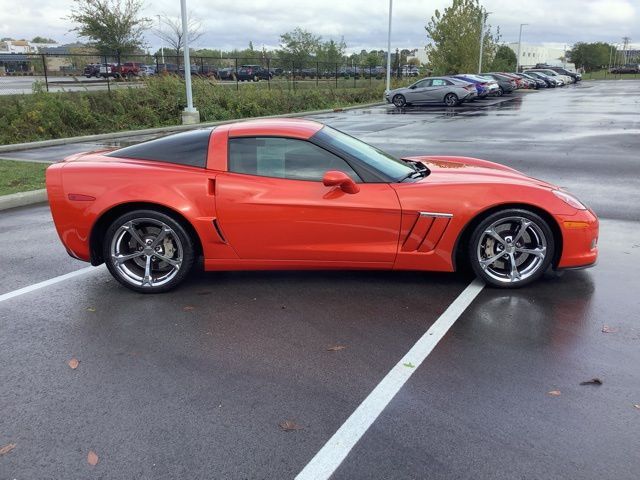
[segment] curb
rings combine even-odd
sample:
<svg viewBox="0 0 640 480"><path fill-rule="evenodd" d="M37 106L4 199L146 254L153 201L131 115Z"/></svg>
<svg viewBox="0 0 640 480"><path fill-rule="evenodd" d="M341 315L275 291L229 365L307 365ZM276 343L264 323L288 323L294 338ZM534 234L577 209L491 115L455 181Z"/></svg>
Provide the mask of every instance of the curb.
<svg viewBox="0 0 640 480"><path fill-rule="evenodd" d="M209 122L204 122L192 125L181 125L115 132L102 134L80 136L6 145L0 145L0 153L17 151L77 143L89 142L150 134L175 132L195 129L257 119L274 118L286 118L340 112L357 109L386 105L386 101L329 109L273 115L256 117Z"/></svg>
<svg viewBox="0 0 640 480"><path fill-rule="evenodd" d="M46 189L39 189L41 190L36 190L5 195L0 196L0 211L34 204L47 202L47 196Z"/></svg>

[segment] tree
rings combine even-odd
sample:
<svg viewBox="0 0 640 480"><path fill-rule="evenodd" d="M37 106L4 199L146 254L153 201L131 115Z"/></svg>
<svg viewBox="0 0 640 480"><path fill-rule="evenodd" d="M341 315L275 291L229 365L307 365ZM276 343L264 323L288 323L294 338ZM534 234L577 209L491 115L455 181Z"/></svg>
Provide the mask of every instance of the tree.
<svg viewBox="0 0 640 480"><path fill-rule="evenodd" d="M346 49L346 45L343 38L338 43L332 39L328 40L328 41L321 43L316 51L316 56L318 61L332 65L342 63L344 55Z"/></svg>
<svg viewBox="0 0 640 480"><path fill-rule="evenodd" d="M163 41L168 44L169 48L175 52L176 57L180 56L184 47L184 38L181 18L171 17L165 14L161 14L159 18L161 27L155 30L156 35ZM190 11L187 18L188 40L190 44L195 43L204 34L200 22L194 18Z"/></svg>
<svg viewBox="0 0 640 480"><path fill-rule="evenodd" d="M289 65L293 62L301 67L311 56L316 55L321 45L321 37L314 34L304 29L297 27L292 31L281 35L280 40L280 49L278 52L279 58L284 62Z"/></svg>
<svg viewBox="0 0 640 480"><path fill-rule="evenodd" d="M70 31L76 31L81 36L89 39L95 48L102 54L108 54L119 53L123 54L135 52L144 46L143 36L151 22L149 18L139 16L143 5L142 0L74 0L74 5L71 10L71 14L67 18L79 25Z"/></svg>
<svg viewBox="0 0 640 480"><path fill-rule="evenodd" d="M427 52L431 67L436 74L452 74L473 72L477 71L480 47L480 36L483 20L487 16L484 8L480 6L479 0L453 0L452 5L441 12L437 9L425 28L428 38L433 42L427 46ZM500 32L492 33L491 25L486 25L483 44L483 64L487 65L490 59L494 57Z"/></svg>
<svg viewBox="0 0 640 480"><path fill-rule="evenodd" d="M58 43L56 40L49 38L39 36L35 36L31 41L32 43L49 44L54 44Z"/></svg>
<svg viewBox="0 0 640 480"><path fill-rule="evenodd" d="M497 50L495 56L490 64L490 71L507 72L511 72L516 70L517 64L517 58L515 53L512 49L505 45L500 45Z"/></svg>
<svg viewBox="0 0 640 480"><path fill-rule="evenodd" d="M567 52L568 59L577 67L581 67L588 71L596 70L608 66L610 60L615 61L611 56L612 51L615 57L616 49L612 45L602 42L591 43L579 42L574 45L572 49Z"/></svg>

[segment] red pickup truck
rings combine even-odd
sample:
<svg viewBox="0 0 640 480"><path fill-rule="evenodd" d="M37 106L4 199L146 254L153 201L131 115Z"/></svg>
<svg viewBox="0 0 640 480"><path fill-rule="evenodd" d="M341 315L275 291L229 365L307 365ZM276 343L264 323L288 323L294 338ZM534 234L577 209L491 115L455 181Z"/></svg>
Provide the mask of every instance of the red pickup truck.
<svg viewBox="0 0 640 480"><path fill-rule="evenodd" d="M109 77L130 79L139 75L141 68L142 64L137 62L126 62L119 65L115 64L102 64L100 67L100 75L105 78Z"/></svg>

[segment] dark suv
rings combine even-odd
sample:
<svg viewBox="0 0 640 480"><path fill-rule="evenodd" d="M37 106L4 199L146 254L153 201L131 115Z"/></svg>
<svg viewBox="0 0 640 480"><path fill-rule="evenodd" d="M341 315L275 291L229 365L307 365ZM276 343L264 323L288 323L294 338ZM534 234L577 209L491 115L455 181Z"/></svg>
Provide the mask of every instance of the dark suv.
<svg viewBox="0 0 640 480"><path fill-rule="evenodd" d="M268 80L272 78L272 74L265 68L259 65L242 65L237 72L237 80L242 81L251 81Z"/></svg>
<svg viewBox="0 0 640 480"><path fill-rule="evenodd" d="M90 78L94 76L96 77L100 77L100 64L88 64L84 67L83 74L86 78Z"/></svg>

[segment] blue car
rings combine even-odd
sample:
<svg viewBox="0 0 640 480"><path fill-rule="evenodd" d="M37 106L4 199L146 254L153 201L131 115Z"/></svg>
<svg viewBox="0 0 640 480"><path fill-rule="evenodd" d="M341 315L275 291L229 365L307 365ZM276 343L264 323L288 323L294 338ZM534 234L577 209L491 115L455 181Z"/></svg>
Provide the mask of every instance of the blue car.
<svg viewBox="0 0 640 480"><path fill-rule="evenodd" d="M475 85L477 92L478 98L482 98L486 97L489 93L489 89L487 88L486 83L479 80L470 76L462 75L454 75L453 78L458 78L458 79L466 81Z"/></svg>

